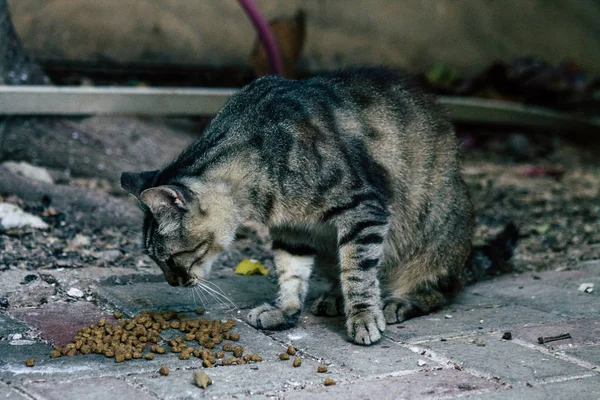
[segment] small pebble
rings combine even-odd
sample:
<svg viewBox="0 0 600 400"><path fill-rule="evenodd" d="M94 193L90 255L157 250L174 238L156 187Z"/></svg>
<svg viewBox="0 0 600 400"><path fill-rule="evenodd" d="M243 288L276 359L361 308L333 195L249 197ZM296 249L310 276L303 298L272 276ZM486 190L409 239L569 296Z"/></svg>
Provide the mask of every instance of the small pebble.
<svg viewBox="0 0 600 400"><path fill-rule="evenodd" d="M418 360L417 364L421 367L427 365L427 362L423 360Z"/></svg>
<svg viewBox="0 0 600 400"><path fill-rule="evenodd" d="M502 336L502 339L506 340L510 340L512 339L512 335L511 332L504 332Z"/></svg>
<svg viewBox="0 0 600 400"><path fill-rule="evenodd" d="M212 381L210 377L203 371L195 371L193 375L193 379L195 384L199 387L206 389L207 387L208 386L212 384Z"/></svg>
<svg viewBox="0 0 600 400"><path fill-rule="evenodd" d="M72 297L79 298L83 297L84 295L83 291L77 288L70 288L67 293L67 295Z"/></svg>

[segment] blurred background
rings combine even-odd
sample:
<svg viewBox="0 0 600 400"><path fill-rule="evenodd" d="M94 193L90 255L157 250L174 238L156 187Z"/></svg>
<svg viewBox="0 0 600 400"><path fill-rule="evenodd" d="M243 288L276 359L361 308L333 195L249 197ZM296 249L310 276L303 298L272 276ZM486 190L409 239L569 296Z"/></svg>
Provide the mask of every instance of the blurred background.
<svg viewBox="0 0 600 400"><path fill-rule="evenodd" d="M267 19L290 18L301 9L306 15L305 43L297 68L305 74L356 64L389 64L420 72L440 62L462 74L475 74L495 60L507 62L526 56L534 56L555 65L571 58L589 73L597 76L600 72L600 2L593 0L554 1L545 0L470 1L427 0L418 2L374 0L327 1L323 0L257 0L256 4ZM15 27L27 52L42 62L141 63L217 67L249 68L248 57L256 37L252 24L236 0L211 1L161 0L128 1L8 0Z"/></svg>

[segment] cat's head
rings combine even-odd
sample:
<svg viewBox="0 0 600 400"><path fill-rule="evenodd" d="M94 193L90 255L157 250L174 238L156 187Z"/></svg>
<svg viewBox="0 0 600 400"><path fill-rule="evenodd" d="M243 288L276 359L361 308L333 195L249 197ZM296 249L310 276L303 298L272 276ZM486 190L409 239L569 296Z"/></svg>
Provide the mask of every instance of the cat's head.
<svg viewBox="0 0 600 400"><path fill-rule="evenodd" d="M155 176L160 171L147 171L145 172L126 172L121 175L121 187L138 199L145 214L143 228L143 244L148 255L160 266L168 283L173 286L192 286L209 274L213 261L233 240L237 222L233 213L234 205L224 188L216 186L205 186L188 181L154 186Z"/></svg>

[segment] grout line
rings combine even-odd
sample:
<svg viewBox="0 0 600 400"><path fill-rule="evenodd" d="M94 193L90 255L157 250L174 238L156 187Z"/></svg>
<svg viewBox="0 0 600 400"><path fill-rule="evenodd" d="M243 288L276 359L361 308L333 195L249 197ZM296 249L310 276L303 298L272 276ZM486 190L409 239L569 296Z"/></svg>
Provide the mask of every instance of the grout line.
<svg viewBox="0 0 600 400"><path fill-rule="evenodd" d="M556 377L543 380L539 381L536 385L542 386L548 384L560 383L587 378L597 376L597 374L595 373L587 373L589 374L585 374L576 376L568 376Z"/></svg>
<svg viewBox="0 0 600 400"><path fill-rule="evenodd" d="M597 366L584 360L568 355L559 351L552 351L543 346L537 345L524 341L520 339L512 339L511 341L520 346L534 350L542 353L559 359L565 361L575 364L583 368L593 370L596 374L600 373Z"/></svg>
<svg viewBox="0 0 600 400"><path fill-rule="evenodd" d="M457 364L461 366L461 370L466 372L473 376L499 382L490 375L470 367L466 367L462 366L459 362L452 359L440 356L435 352L430 349L422 347L418 347L411 343L403 343L394 341L390 338L388 338L398 346L419 354L425 352L424 356L431 359L441 365L445 369L450 369L454 368L454 365Z"/></svg>
<svg viewBox="0 0 600 400"><path fill-rule="evenodd" d="M137 384L133 381L130 381L128 378L129 375L127 375L123 377L115 377L123 382L128 386L134 389L152 397L156 399L160 399L160 396L152 391L148 388L141 384L142 383Z"/></svg>
<svg viewBox="0 0 600 400"><path fill-rule="evenodd" d="M479 330L475 331L469 331L462 333L458 333L447 336L438 336L434 338L433 336L429 337L421 337L423 338L418 340L412 341L408 341L407 344L413 345L417 345L434 342L439 342L441 338L448 340L453 340L477 336L482 333L487 335L488 334L498 332L496 331L490 331L486 332Z"/></svg>
<svg viewBox="0 0 600 400"><path fill-rule="evenodd" d="M12 389L16 392L20 394L24 397L34 400L39 399L34 396L28 393L25 389L18 386L9 385L7 384L2 380L0 380L0 386L3 386L9 389L9 390Z"/></svg>

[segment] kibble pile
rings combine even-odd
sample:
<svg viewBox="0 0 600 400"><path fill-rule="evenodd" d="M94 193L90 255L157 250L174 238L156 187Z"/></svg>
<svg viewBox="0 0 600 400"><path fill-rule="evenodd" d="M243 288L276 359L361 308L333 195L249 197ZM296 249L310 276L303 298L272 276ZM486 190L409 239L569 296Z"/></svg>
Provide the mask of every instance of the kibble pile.
<svg viewBox="0 0 600 400"><path fill-rule="evenodd" d="M90 354L102 354L119 362L134 359L144 358L151 360L158 354L165 354L168 350L159 344L161 331L172 329L178 330L184 335L168 341L171 353L179 353L179 359L186 360L192 356L203 359L203 367L211 367L218 363L222 365L237 365L249 362L259 362L263 359L257 354L244 354L244 347L226 341L237 342L240 338L239 333L229 332L236 324L236 320L210 320L203 318L190 318L172 311L142 311L132 319L124 318L122 313L115 313L114 317L118 320L116 324L112 324L101 318L98 322L80 329L70 343L63 347L57 347L49 353L52 358ZM214 348L222 343L223 351L212 352ZM204 314L204 309L197 309L197 314ZM232 352L233 356L227 357L225 352Z"/></svg>

